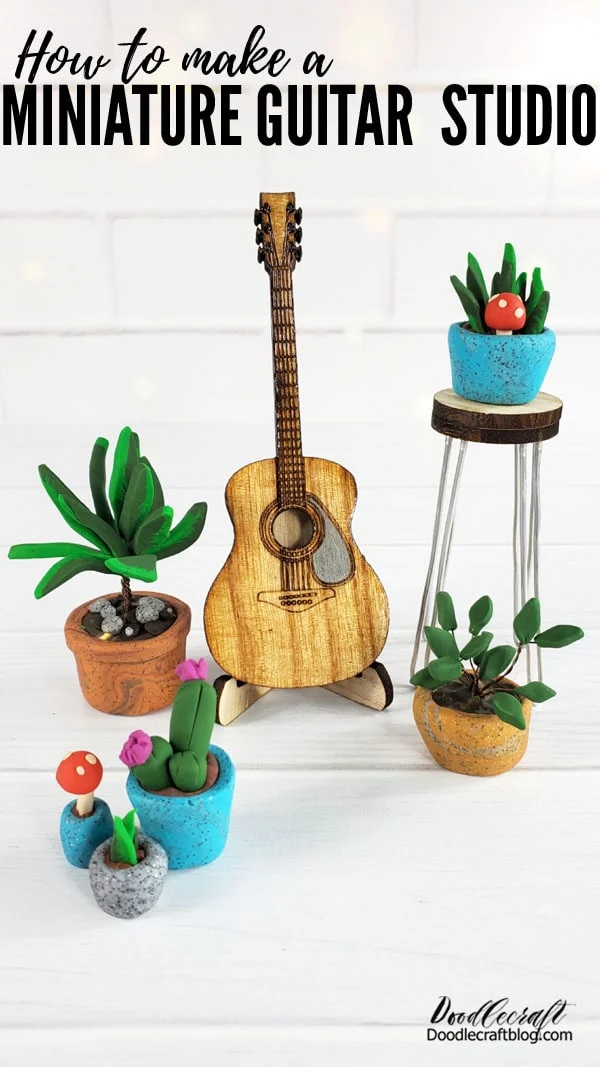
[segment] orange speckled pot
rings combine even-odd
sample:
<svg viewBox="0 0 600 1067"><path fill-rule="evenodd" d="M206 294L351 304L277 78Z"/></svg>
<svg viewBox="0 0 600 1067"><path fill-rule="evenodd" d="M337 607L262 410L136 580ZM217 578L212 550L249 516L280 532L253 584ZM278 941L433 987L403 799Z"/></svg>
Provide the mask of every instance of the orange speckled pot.
<svg viewBox="0 0 600 1067"><path fill-rule="evenodd" d="M175 666L186 658L186 640L191 624L191 613L188 605L172 596L159 593L152 593L173 606L178 614L175 622L163 634L141 641L103 641L88 634L82 627L81 622L88 609L89 601L73 610L65 623L66 644L75 656L80 684L84 697L92 707L100 711L116 715L137 716L161 709L171 704L180 683L174 672ZM137 591L133 595L148 595ZM110 597L117 595L113 592L105 596Z"/></svg>
<svg viewBox="0 0 600 1067"><path fill-rule="evenodd" d="M528 699L522 702L523 713L527 724L526 730L520 730L505 723L494 714L482 714L468 713L440 706L434 702L430 691L418 686L414 695L413 708L414 718L424 743L437 763L446 769L459 773L477 776L490 776L500 774L514 767L521 759L527 748L532 703Z"/></svg>

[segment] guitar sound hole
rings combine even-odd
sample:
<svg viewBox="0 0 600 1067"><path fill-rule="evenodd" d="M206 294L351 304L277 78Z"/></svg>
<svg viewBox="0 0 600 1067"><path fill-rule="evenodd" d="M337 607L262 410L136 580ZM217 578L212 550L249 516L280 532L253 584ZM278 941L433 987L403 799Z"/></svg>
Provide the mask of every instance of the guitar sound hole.
<svg viewBox="0 0 600 1067"><path fill-rule="evenodd" d="M314 523L308 512L301 508L295 507L289 507L279 512L274 519L272 526L273 536L278 545L286 549L298 549L303 548L312 540L315 530Z"/></svg>

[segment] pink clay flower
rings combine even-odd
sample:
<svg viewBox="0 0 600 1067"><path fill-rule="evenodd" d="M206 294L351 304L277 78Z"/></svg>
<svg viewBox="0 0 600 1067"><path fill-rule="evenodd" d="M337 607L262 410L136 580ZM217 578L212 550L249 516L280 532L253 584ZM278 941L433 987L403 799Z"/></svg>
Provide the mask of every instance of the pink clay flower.
<svg viewBox="0 0 600 1067"><path fill-rule="evenodd" d="M123 747L118 758L129 768L142 765L146 763L152 753L153 745L151 737L144 731L140 729L132 732Z"/></svg>
<svg viewBox="0 0 600 1067"><path fill-rule="evenodd" d="M204 658L200 658L197 662L191 659L181 662L174 670L181 682L185 682L195 680L206 680L208 671L208 666Z"/></svg>

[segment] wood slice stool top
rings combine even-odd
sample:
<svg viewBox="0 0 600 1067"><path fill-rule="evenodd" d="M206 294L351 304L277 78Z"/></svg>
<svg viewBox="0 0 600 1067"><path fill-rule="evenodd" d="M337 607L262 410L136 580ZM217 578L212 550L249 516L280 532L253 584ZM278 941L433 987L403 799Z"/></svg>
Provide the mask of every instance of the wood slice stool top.
<svg viewBox="0 0 600 1067"><path fill-rule="evenodd" d="M462 398L449 388L434 394L432 417L432 428L445 436L468 441L483 443L524 444L545 441L557 435L562 411L562 401L555 396L541 392L530 403L521 405L497 405L481 403Z"/></svg>

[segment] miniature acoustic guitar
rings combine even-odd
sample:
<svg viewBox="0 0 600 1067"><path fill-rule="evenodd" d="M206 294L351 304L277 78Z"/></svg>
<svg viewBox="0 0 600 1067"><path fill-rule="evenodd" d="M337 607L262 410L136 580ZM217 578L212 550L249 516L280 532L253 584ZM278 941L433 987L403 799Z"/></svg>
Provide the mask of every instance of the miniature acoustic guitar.
<svg viewBox="0 0 600 1067"><path fill-rule="evenodd" d="M328 685L359 674L373 663L385 643L389 624L387 598L379 580L358 549L351 534L351 520L356 501L356 485L351 473L335 462L302 455L292 280L293 269L301 257L301 209L296 209L294 193L262 194L255 216L258 258L269 274L275 397L276 458L248 464L232 476L226 488L226 504L236 533L232 551L209 592L205 607L205 633L213 658L233 678L256 686L280 688Z"/></svg>

